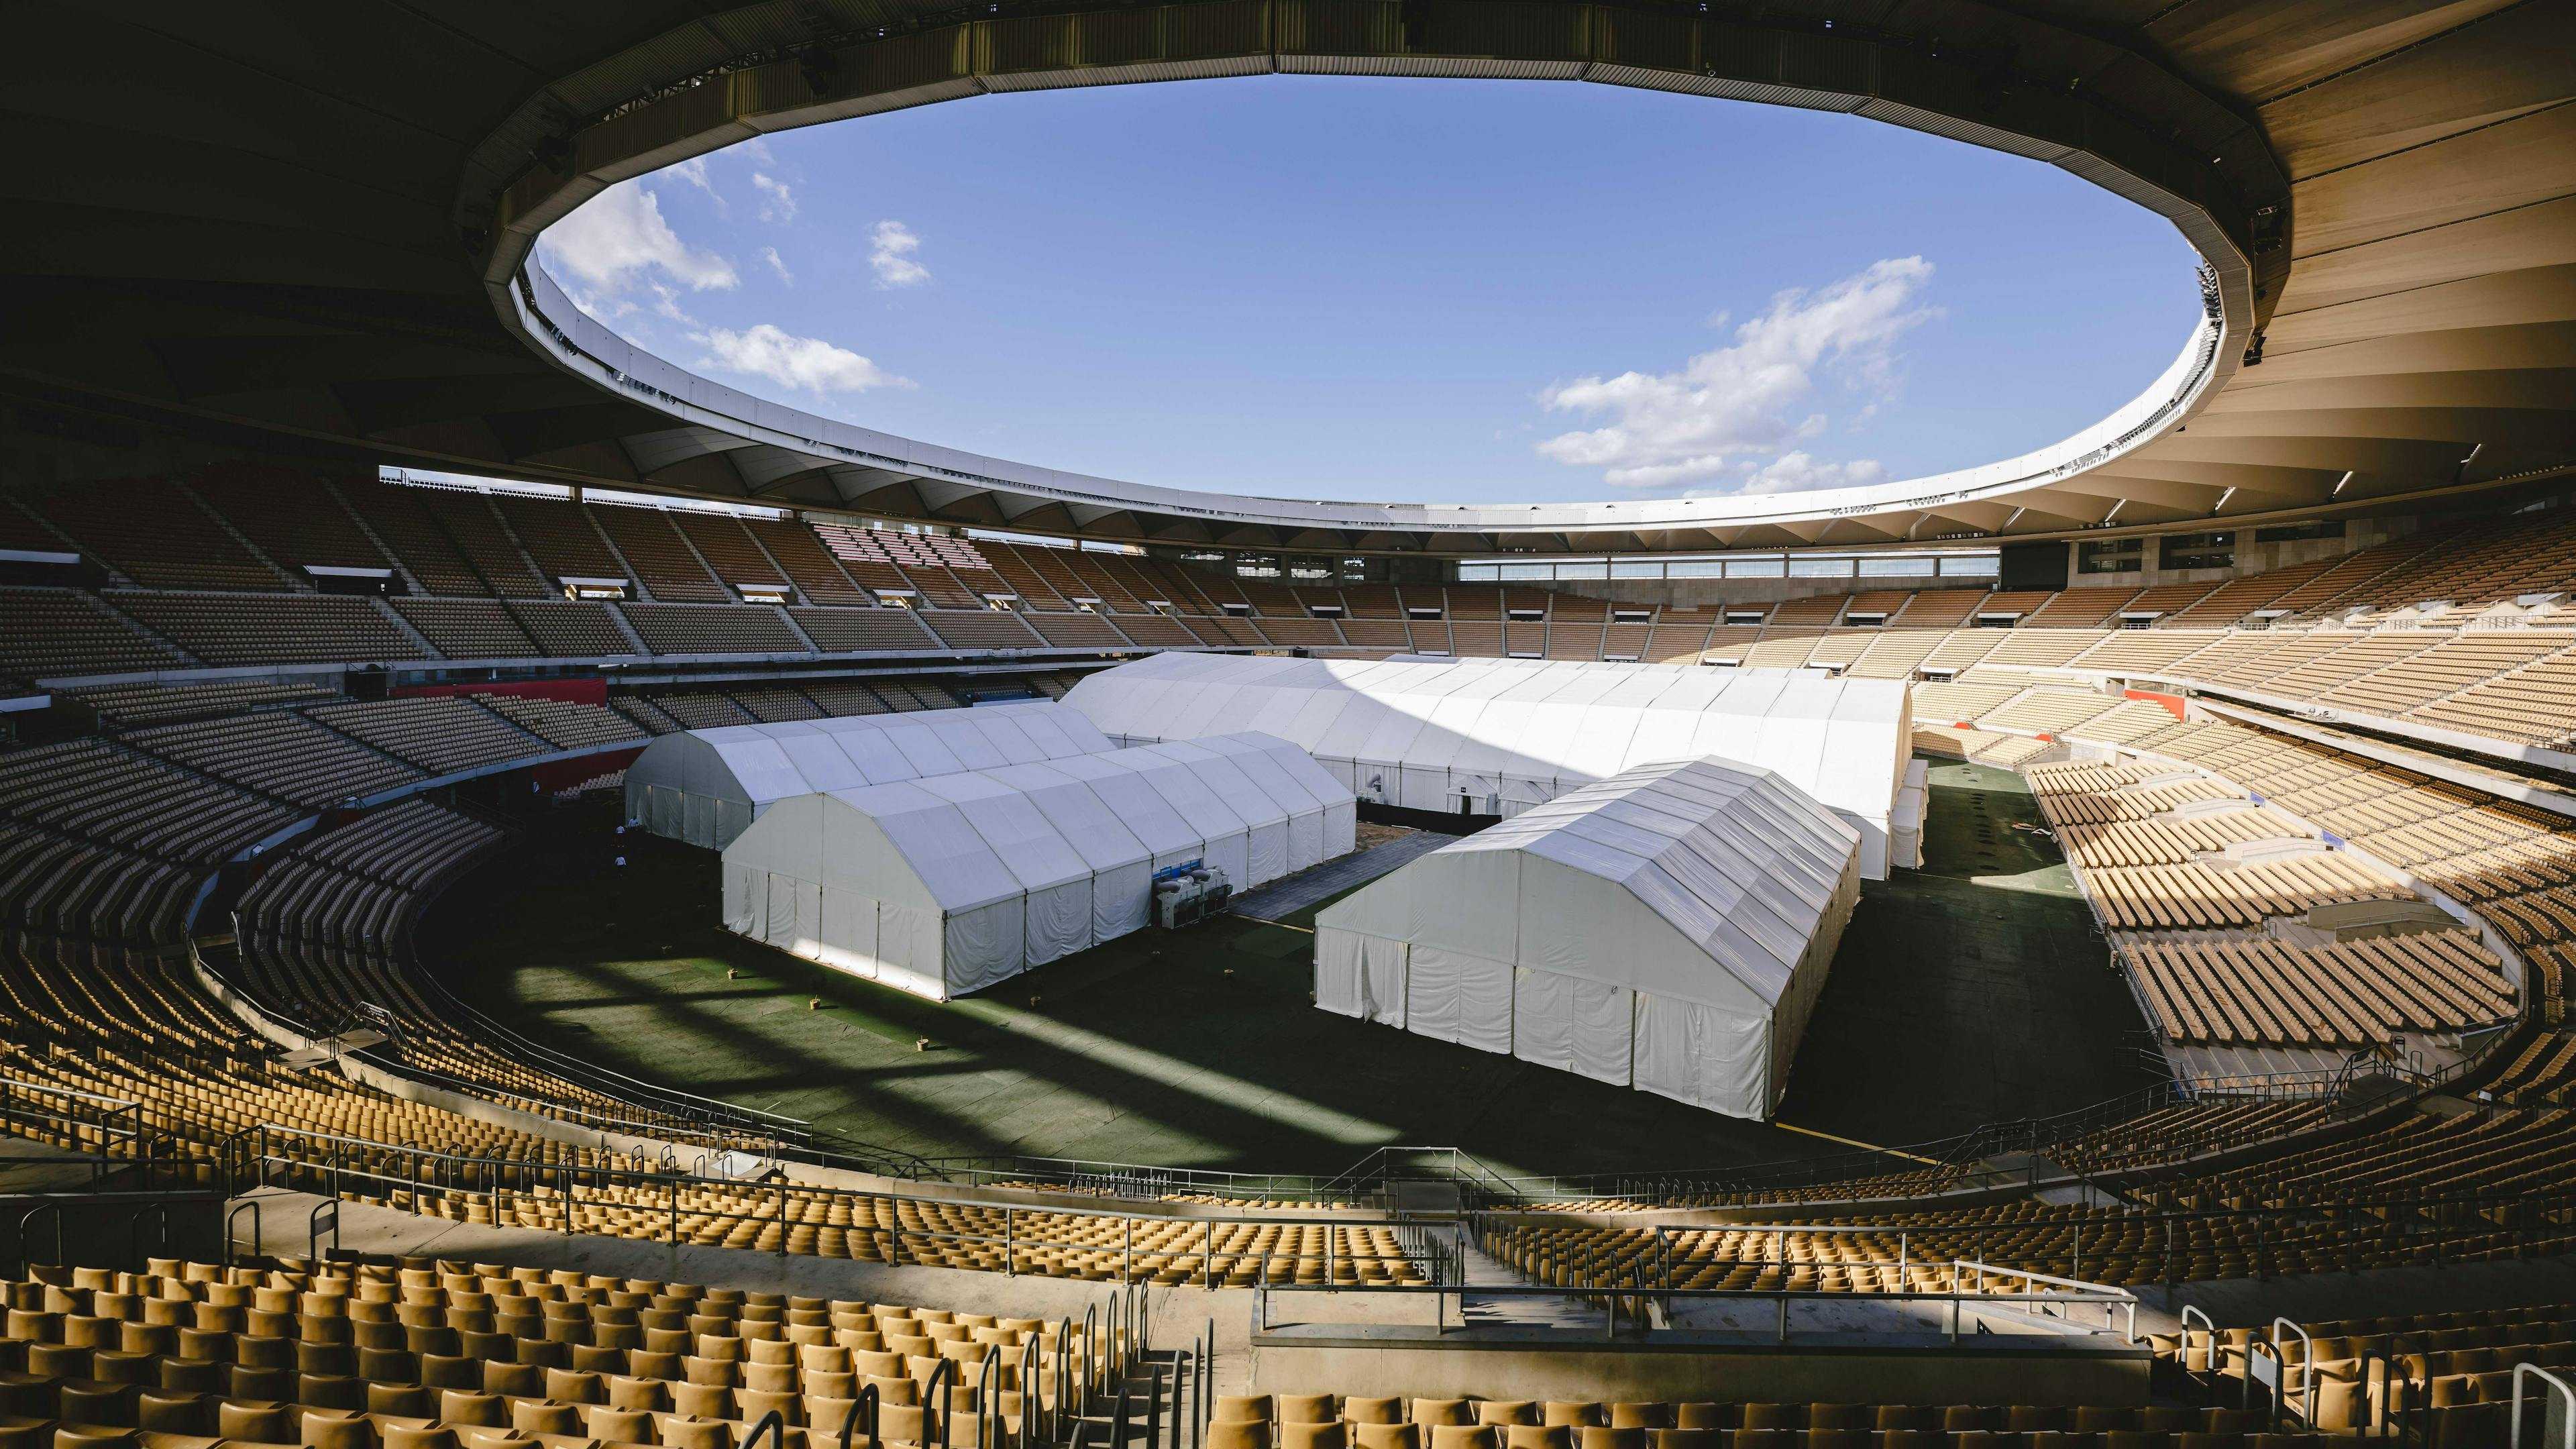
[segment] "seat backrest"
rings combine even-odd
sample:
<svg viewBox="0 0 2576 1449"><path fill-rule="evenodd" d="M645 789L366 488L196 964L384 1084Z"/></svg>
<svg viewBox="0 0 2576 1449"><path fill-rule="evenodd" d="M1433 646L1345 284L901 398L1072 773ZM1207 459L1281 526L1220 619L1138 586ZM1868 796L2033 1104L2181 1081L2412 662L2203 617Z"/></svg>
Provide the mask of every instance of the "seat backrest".
<svg viewBox="0 0 2576 1449"><path fill-rule="evenodd" d="M1345 1449L1348 1441L1345 1427L1340 1421L1316 1422L1289 1420L1279 1425L1278 1449Z"/></svg>
<svg viewBox="0 0 2576 1449"><path fill-rule="evenodd" d="M1400 1398L1352 1396L1344 1399L1341 1416L1344 1421L1358 1425L1383 1425L1403 1422L1403 1402Z"/></svg>
<svg viewBox="0 0 2576 1449"><path fill-rule="evenodd" d="M1272 1449L1271 1426L1267 1420L1229 1420L1220 1417L1206 1426L1205 1449Z"/></svg>
<svg viewBox="0 0 2576 1449"><path fill-rule="evenodd" d="M1423 1449L1420 1426L1411 1423L1363 1422L1353 1426L1353 1435L1358 1449Z"/></svg>
<svg viewBox="0 0 2576 1449"><path fill-rule="evenodd" d="M1329 1394L1284 1394L1274 1396L1275 1418L1283 1424L1322 1424L1339 1422L1333 1397Z"/></svg>

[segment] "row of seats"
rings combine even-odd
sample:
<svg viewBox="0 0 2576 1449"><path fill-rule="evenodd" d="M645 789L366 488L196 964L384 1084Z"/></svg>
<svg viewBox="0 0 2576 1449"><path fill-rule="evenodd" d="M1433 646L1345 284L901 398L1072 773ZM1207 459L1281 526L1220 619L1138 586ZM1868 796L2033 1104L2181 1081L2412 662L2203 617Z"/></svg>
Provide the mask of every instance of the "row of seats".
<svg viewBox="0 0 2576 1449"><path fill-rule="evenodd" d="M310 662L415 660L429 654L379 609L375 600L353 597L158 593L120 590L100 596L110 605L205 664L220 667Z"/></svg>
<svg viewBox="0 0 2576 1449"><path fill-rule="evenodd" d="M1935 722L1982 718L1995 733L2080 736L2126 743L2155 726L2155 706L2063 689L2032 690L1997 705L1947 693L1958 685L2009 677L2008 670L2068 668L2274 693L2534 744L2564 743L2576 682L2572 635L2519 630L2509 641L2492 634L2181 634L2157 639L2153 658L2119 632L1963 630L1935 633L1754 629L1751 643L1730 643L1728 626L1493 624L1228 617L829 607L419 599L389 601L410 632L397 628L374 600L342 598L116 592L99 598L60 590L0 590L0 606L29 614L43 645L0 662L35 676L188 663L117 621L109 603L208 665L425 658L414 634L447 658L615 657L643 651L672 655L797 655L820 651L985 652L1042 648L1295 647L1688 663L1703 660L1772 668L1824 668L1857 676L1903 678L1929 667L1961 672L1925 688L1918 719ZM2223 656L2247 656L2225 669L2210 667Z"/></svg>
<svg viewBox="0 0 2576 1449"><path fill-rule="evenodd" d="M838 681L821 682L778 682L725 689L676 689L614 696L611 707L645 730L655 735L685 730L836 716L869 715L959 706L956 698L936 684L908 680ZM1058 698L1066 685L1052 681ZM1033 683L1042 695L1047 687Z"/></svg>
<svg viewBox="0 0 2576 1449"><path fill-rule="evenodd" d="M31 678L184 668L187 661L165 644L145 637L91 594L65 588L0 587L0 672Z"/></svg>
<svg viewBox="0 0 2576 1449"><path fill-rule="evenodd" d="M264 872L235 907L237 959L253 998L313 1028L391 1025L393 1039L377 1049L406 1067L547 1113L630 1124L667 1133L676 1123L516 1058L465 1029L439 994L413 979L405 938L427 898L506 839L500 828L418 799L398 803L314 838L264 862Z"/></svg>
<svg viewBox="0 0 2576 1449"><path fill-rule="evenodd" d="M118 847L100 845L11 821L0 821L0 926L10 934L39 938L48 961L78 961L100 951L115 955L123 941L167 937L177 931L194 896L197 872L184 865Z"/></svg>
<svg viewBox="0 0 2576 1449"><path fill-rule="evenodd" d="M705 1288L694 1285L423 1259L224 1267L156 1258L144 1274L44 1267L9 1285L0 1434L52 1443L55 1426L83 1445L142 1434L155 1449L179 1442L300 1445L305 1449L562 1449L592 1444L735 1449L756 1420L778 1414L791 1447L837 1435L867 1391L882 1440L926 1446L1000 1444L1028 1409L1078 1409L1122 1371L1137 1347L1122 1331L1090 1323Z"/></svg>
<svg viewBox="0 0 2576 1449"><path fill-rule="evenodd" d="M2132 1206L2087 1207L2033 1203L1811 1216L1786 1231L1702 1227L1657 1233L1552 1214L1490 1219L1484 1249L1536 1282L1571 1287L1628 1283L1633 1272L1651 1287L1841 1291L1946 1286L1952 1258L2121 1286L2514 1257L2576 1247L2576 1224L2556 1205L2535 1209L2518 1198L2555 1190L2576 1150L2576 1115L2554 1109L2494 1107L2450 1115L2419 1114L2348 1140L2301 1149L2293 1138L2278 1155L2240 1167L2172 1173L2170 1153L2155 1156L2159 1168L2118 1182ZM2373 1204L2369 1211L2324 1211L2346 1204ZM2446 1207L2410 1210L2409 1200Z"/></svg>
<svg viewBox="0 0 2576 1449"><path fill-rule="evenodd" d="M2255 927L2272 918L2303 915L2319 905L2362 901L2413 899L2412 890L2344 852L2318 851L2220 871L2201 864L2101 868L2085 872L2085 881L2105 918L2115 929L2138 930Z"/></svg>
<svg viewBox="0 0 2576 1449"><path fill-rule="evenodd" d="M2461 1312L2420 1313L2302 1323L2296 1330L2232 1328L2148 1335L2162 1377L2210 1390L2220 1397L2241 1397L2250 1360L2259 1353L2279 1363L2285 1407L2307 1415L2315 1427L2345 1435L2375 1425L2425 1444L2478 1445L2505 1442L2499 1409L2511 1401L2513 1365L2523 1362L2560 1370L2576 1360L2576 1307L2546 1303ZM2386 1360L2383 1368L2371 1369L2371 1358Z"/></svg>
<svg viewBox="0 0 2576 1449"><path fill-rule="evenodd" d="M2046 1143L2047 1156L2064 1168L2099 1175L2170 1165L2293 1135L2324 1124L2323 1105L2313 1100L2263 1101L2212 1095L2155 1108L2129 1119ZM1531 1205L1531 1211L1590 1215L1646 1212L1670 1209L1932 1198L1972 1178L1968 1163L1943 1162L1900 1173L1887 1173L1795 1186L1713 1188L1678 1179L1640 1182L1626 1197L1565 1200Z"/></svg>
<svg viewBox="0 0 2576 1449"><path fill-rule="evenodd" d="M100 971L4 973L20 1002L18 1040L74 1037L104 1044L75 1057L32 1046L0 1048L0 1071L18 1080L134 1102L173 1160L193 1163L208 1182L226 1139L246 1129L274 1124L270 1149L284 1162L282 1181L456 1221L499 1222L634 1238L1084 1278L1249 1285L1266 1269L1277 1282L1426 1281L1423 1268L1385 1228L1317 1221L1136 1220L1094 1213L1014 1212L975 1202L901 1200L806 1187L765 1187L715 1179L672 1180L650 1163L395 1097L332 1073L280 1068L177 966L160 957ZM211 1054L256 1065L195 1071L182 1064ZM362 840L344 847L354 860L379 858ZM405 1143L467 1162L422 1160Z"/></svg>
<svg viewBox="0 0 2576 1449"><path fill-rule="evenodd" d="M425 778L423 772L290 713L269 712L145 729L123 735L123 743L157 757L300 806L317 807L402 786Z"/></svg>
<svg viewBox="0 0 2576 1449"><path fill-rule="evenodd" d="M2041 798L2067 856L2084 868L2187 864L2235 845L2253 842L2316 838L2315 829L2280 812L2245 800L2244 807L2180 815L2164 812L2140 820L2084 821L2058 817L2055 792L2040 791ZM2035 787L2040 774L2032 771Z"/></svg>
<svg viewBox="0 0 2576 1449"><path fill-rule="evenodd" d="M545 753L547 743L469 698L458 696L424 696L312 707L306 717L436 776L478 768Z"/></svg>
<svg viewBox="0 0 2576 1449"><path fill-rule="evenodd" d="M214 683L169 685L135 684L96 686L62 692L96 712L102 725L113 730L215 717L263 708L326 702L337 697L332 690L310 684L257 681L227 681Z"/></svg>
<svg viewBox="0 0 2576 1449"><path fill-rule="evenodd" d="M605 706L514 693L476 692L471 698L559 751L625 743L643 743L650 733Z"/></svg>
<svg viewBox="0 0 2576 1449"><path fill-rule="evenodd" d="M295 816L287 807L141 752L98 740L82 740L0 752L0 818L170 861L207 865L288 824Z"/></svg>
<svg viewBox="0 0 2576 1449"><path fill-rule="evenodd" d="M1208 1427L1208 1449L1645 1449L2001 1449L2008 1445L2098 1445L2107 1449L2202 1449L2307 1438L2266 1432L2273 1416L2254 1410L2168 1405L1913 1404L1760 1402L1622 1402L1404 1398L1320 1393L1217 1396Z"/></svg>
<svg viewBox="0 0 2576 1449"><path fill-rule="evenodd" d="M2389 1046L2402 1032L2447 1030L2508 1019L2514 1012L2513 994L2497 959L2465 932L2443 932L2320 946L2298 946L2270 939L2157 941L2132 937L2116 943L2133 977L2143 985L2162 1034L2177 1042L2351 1048L2371 1044Z"/></svg>

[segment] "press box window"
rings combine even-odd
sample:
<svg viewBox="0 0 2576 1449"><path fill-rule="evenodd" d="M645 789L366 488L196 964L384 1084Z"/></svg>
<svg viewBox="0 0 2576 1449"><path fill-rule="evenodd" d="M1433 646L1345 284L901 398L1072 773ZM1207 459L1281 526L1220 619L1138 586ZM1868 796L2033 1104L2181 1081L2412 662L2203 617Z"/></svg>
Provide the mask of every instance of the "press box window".
<svg viewBox="0 0 2576 1449"><path fill-rule="evenodd" d="M2346 537L2347 520L2333 519L2286 525L2257 528L2253 540L2258 543L2272 543Z"/></svg>
<svg viewBox="0 0 2576 1449"><path fill-rule="evenodd" d="M2191 534L2163 536L2159 541L2161 568L2169 570L2227 568L2233 566L2234 533L2230 531L2209 531Z"/></svg>
<svg viewBox="0 0 2576 1449"><path fill-rule="evenodd" d="M2077 573L2082 574L2109 574L2142 572L2144 565L2142 540L2134 538L2080 542L2077 551Z"/></svg>

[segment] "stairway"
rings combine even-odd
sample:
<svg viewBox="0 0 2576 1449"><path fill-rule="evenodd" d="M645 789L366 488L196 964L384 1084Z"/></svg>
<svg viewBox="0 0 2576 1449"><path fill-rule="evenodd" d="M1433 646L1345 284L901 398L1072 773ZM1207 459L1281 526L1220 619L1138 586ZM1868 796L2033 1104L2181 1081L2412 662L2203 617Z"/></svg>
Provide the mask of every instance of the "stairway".
<svg viewBox="0 0 2576 1449"><path fill-rule="evenodd" d="M1458 1294L1462 1321L1469 1327L1513 1326L1599 1331L1605 1323L1605 1310L1571 1295L1515 1295L1477 1294L1476 1287L1519 1287L1528 1285L1518 1270L1489 1255L1471 1241L1462 1245L1461 1263L1464 1285Z"/></svg>

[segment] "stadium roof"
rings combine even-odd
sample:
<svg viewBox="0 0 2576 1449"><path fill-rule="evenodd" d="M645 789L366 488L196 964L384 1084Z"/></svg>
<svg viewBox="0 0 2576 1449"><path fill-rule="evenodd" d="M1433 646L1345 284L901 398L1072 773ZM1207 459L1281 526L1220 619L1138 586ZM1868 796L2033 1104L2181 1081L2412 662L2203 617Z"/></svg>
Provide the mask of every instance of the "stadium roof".
<svg viewBox="0 0 2576 1449"><path fill-rule="evenodd" d="M340 457L1131 541L1454 554L1914 543L2377 509L2563 474L2576 450L2576 41L2576 11L2523 0L2247 0L1775 1L1759 6L1504 0L1214 0L1116 8L1006 1L968 11L896 0L776 0L734 8L660 0L563 0L541 7L347 0L321 28L282 10L28 0L0 22L19 67L6 101L15 145L0 244L0 386L21 399L20 426L91 442L131 442L99 413L186 423L226 443L296 443ZM2209 265L2210 315L2169 372L2128 408L2054 449L1961 474L1853 491L1707 500L1469 507L1244 498L1084 477L846 427L694 378L586 323L527 261L536 233L608 184L763 132L1001 90L1277 71L1579 79L1847 111L2057 163L2170 217ZM2082 338L2034 338L2080 361Z"/></svg>

